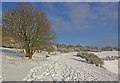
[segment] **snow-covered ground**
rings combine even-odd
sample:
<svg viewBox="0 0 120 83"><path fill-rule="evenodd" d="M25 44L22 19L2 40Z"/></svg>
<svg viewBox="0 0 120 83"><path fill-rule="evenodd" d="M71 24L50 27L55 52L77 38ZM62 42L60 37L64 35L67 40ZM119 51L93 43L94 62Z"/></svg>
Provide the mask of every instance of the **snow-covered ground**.
<svg viewBox="0 0 120 83"><path fill-rule="evenodd" d="M8 81L20 81L25 78L25 76L29 73L30 69L32 69L34 67L38 66L42 64L44 64L44 63L46 59L43 57L38 57L40 56L32 57L35 59L31 60L23 57L25 55L19 51L21 50L19 50L6 48L2 48L2 57L3 57L2 59L3 63L2 68L3 66L3 80Z"/></svg>
<svg viewBox="0 0 120 83"><path fill-rule="evenodd" d="M3 59L3 70L4 75L3 76L3 80L8 81L22 81L20 80L29 81L64 81L84 81L117 81L118 79L118 75L107 70L102 68L99 68L93 65L88 63L84 60L79 57L76 56L77 53L76 52L72 53L61 54L57 55L52 55L48 58L42 57L45 56L44 54L36 53L34 55L32 60L22 57L20 57L24 55L18 51L20 50L4 48L2 53ZM37 55L41 55L41 56L39 56Z"/></svg>
<svg viewBox="0 0 120 83"><path fill-rule="evenodd" d="M118 51L104 51L100 52L91 52L93 53L99 57L101 58L109 56L118 56Z"/></svg>
<svg viewBox="0 0 120 83"><path fill-rule="evenodd" d="M104 67L108 70L110 71L118 74L118 60L112 60L110 61L104 61ZM119 55L118 51L105 51L101 52L91 52L93 53L99 57L102 58L109 56L119 56L118 53Z"/></svg>
<svg viewBox="0 0 120 83"><path fill-rule="evenodd" d="M118 60L113 60L111 61L104 61L104 67L108 70L110 71L118 74Z"/></svg>

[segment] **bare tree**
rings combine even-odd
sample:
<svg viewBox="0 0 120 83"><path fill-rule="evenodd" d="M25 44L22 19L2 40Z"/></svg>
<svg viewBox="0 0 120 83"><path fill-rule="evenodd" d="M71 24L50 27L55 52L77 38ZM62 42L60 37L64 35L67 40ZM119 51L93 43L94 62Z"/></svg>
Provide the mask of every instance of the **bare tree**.
<svg viewBox="0 0 120 83"><path fill-rule="evenodd" d="M48 43L53 43L51 42L55 39L55 35L56 36L54 31L51 27L50 21L48 20L47 15L45 12L34 7L30 4L26 3L19 3L16 7L12 9L4 10L3 14L3 18L2 19L3 23L2 25L4 29L5 27L5 30L11 34L11 36L18 40L20 42L24 43L24 48L26 51L26 52L25 56L31 58L35 51L37 46L41 45L40 44L39 42L43 42L47 44Z"/></svg>

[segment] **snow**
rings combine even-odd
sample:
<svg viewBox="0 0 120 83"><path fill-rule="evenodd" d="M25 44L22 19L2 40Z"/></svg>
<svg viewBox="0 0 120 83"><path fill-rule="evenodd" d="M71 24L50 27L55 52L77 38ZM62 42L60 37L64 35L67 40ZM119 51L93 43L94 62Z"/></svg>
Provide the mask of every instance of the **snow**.
<svg viewBox="0 0 120 83"><path fill-rule="evenodd" d="M26 81L35 81L33 80L38 81L113 81L117 80L117 74L115 74L106 70L105 69L96 67L86 62L82 59L79 57L75 56L75 54L70 53L66 55L60 55L52 57L50 57L50 60L45 64L41 66L36 67L32 69L31 70L27 77L23 80Z"/></svg>
<svg viewBox="0 0 120 83"><path fill-rule="evenodd" d="M109 61L104 61L104 63L103 67L104 67L108 70L114 73L117 73L118 75L118 60L113 60ZM101 52L91 52L93 53L99 57L102 58L109 56L120 56L118 54L120 53L117 51L103 51Z"/></svg>
<svg viewBox="0 0 120 83"><path fill-rule="evenodd" d="M118 56L118 51L104 51L100 52L91 52L93 53L99 57L102 58L108 56Z"/></svg>
<svg viewBox="0 0 120 83"><path fill-rule="evenodd" d="M115 73L114 73L102 68L99 68L93 65L88 63L83 59L80 59L82 58L76 56L77 52L66 53L57 55L52 55L49 57L48 58L44 57L45 55L46 54L36 53L35 53L32 60L28 59L24 57L21 57L24 55L20 52L21 50L5 48L2 48L5 50L2 52L3 58L3 71L4 75L3 76L3 80L8 81L44 81L117 81L118 79L118 75Z"/></svg>
<svg viewBox="0 0 120 83"><path fill-rule="evenodd" d="M118 74L118 60L113 60L111 61L104 61L104 67L108 70L110 71Z"/></svg>

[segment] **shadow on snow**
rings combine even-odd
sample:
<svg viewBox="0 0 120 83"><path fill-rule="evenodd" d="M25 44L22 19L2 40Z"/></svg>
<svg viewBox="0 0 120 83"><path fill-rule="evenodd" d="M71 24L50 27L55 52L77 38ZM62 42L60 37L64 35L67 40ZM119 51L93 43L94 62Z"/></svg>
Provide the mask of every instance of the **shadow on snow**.
<svg viewBox="0 0 120 83"><path fill-rule="evenodd" d="M17 51L6 49L0 49L0 52L5 53L11 55L17 56L20 57L24 57L24 54L19 51Z"/></svg>

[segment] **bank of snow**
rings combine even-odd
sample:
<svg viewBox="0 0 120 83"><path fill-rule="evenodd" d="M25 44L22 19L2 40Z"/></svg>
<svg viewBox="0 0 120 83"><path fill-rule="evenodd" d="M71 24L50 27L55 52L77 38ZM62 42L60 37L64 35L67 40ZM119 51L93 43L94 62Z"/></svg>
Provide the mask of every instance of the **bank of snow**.
<svg viewBox="0 0 120 83"><path fill-rule="evenodd" d="M45 56L44 54L36 53L34 55L32 60L22 57L24 55L19 51L21 50L11 49L4 48L3 53L2 51L3 59L3 63L4 75L3 79L6 81L23 81L21 80L28 81L117 81L118 79L118 75L102 68L99 68L88 63L84 60L79 57L76 56L77 53L71 53L55 55L51 55L51 56L47 58L43 57L40 56ZM38 56L35 56L36 55Z"/></svg>

